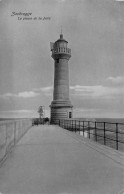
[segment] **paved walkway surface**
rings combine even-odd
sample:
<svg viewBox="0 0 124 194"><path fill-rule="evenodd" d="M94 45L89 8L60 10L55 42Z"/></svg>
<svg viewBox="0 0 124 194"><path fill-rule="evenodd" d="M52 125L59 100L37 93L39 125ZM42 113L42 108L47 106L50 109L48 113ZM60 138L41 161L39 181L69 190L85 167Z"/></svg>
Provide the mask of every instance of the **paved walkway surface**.
<svg viewBox="0 0 124 194"><path fill-rule="evenodd" d="M84 142L82 143L81 139L77 135L67 131L57 126L53 126L43 125L45 126L32 127L27 133L20 141L13 151L9 155L7 159L0 169L0 193L5 194L118 194L124 192L118 192L124 189L124 166L118 163L106 155L102 152L98 151L91 146Z"/></svg>

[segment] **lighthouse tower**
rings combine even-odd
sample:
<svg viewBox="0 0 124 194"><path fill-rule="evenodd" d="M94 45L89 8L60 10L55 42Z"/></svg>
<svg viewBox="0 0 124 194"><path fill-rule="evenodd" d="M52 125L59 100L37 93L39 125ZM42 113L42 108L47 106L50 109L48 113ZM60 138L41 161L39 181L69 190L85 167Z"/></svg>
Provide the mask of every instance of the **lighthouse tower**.
<svg viewBox="0 0 124 194"><path fill-rule="evenodd" d="M53 100L51 103L50 107L51 109L51 123L56 123L58 119L65 119L72 118L72 105L69 98L69 73L68 62L71 56L71 49L67 47L68 42L63 38L63 34L60 34L60 38L54 43L51 43L52 58L54 59L54 85Z"/></svg>

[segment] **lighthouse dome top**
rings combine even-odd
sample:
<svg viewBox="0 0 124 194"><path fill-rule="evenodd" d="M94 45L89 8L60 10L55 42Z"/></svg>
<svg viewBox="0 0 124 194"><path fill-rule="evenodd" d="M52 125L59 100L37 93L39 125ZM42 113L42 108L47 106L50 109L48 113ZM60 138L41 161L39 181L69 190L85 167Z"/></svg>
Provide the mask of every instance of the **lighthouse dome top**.
<svg viewBox="0 0 124 194"><path fill-rule="evenodd" d="M64 42L69 43L63 38L63 34L60 34L60 38L55 42Z"/></svg>
<svg viewBox="0 0 124 194"><path fill-rule="evenodd" d="M50 44L50 46L52 53L52 58L55 59L61 57L65 57L63 58L69 59L71 56L71 49L67 47L69 46L67 44L69 43L63 38L63 34L61 32L60 37L56 42Z"/></svg>

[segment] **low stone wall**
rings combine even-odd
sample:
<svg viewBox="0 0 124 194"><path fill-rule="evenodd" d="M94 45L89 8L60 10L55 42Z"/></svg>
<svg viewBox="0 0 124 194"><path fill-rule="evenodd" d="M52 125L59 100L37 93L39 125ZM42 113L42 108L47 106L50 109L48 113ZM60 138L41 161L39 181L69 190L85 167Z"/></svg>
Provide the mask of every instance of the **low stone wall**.
<svg viewBox="0 0 124 194"><path fill-rule="evenodd" d="M32 119L21 119L17 120L12 120L4 121L0 121L0 165L6 157L8 152L13 148L11 147L14 147L19 140L27 131L32 125Z"/></svg>

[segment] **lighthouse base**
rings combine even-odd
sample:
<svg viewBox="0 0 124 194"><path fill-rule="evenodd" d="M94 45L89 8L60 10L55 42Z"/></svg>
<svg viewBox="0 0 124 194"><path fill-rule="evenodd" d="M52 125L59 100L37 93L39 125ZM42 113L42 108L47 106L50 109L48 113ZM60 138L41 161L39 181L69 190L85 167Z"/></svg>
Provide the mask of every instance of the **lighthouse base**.
<svg viewBox="0 0 124 194"><path fill-rule="evenodd" d="M53 101L50 106L51 110L51 124L58 124L59 122L59 120L66 119L68 119L72 118L72 107L74 106L72 106L70 101Z"/></svg>

